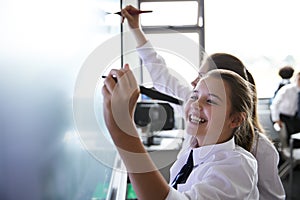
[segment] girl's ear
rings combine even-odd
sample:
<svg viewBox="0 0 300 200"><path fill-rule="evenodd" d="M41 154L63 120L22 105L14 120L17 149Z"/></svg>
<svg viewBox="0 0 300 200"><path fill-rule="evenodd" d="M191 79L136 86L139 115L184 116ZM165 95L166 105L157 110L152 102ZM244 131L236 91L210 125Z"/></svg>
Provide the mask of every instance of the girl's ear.
<svg viewBox="0 0 300 200"><path fill-rule="evenodd" d="M238 112L240 113L234 113L236 114L232 115L231 119L231 123L230 124L231 128L235 128L240 126L244 121L246 118L246 113L242 112Z"/></svg>

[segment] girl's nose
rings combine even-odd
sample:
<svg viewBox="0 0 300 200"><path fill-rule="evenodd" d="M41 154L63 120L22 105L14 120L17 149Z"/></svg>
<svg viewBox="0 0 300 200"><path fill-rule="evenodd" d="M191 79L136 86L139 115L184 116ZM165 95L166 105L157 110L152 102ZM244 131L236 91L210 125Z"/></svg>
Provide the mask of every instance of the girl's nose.
<svg viewBox="0 0 300 200"><path fill-rule="evenodd" d="M192 81L191 84L193 87L194 88L195 88L200 79L200 77L198 77Z"/></svg>
<svg viewBox="0 0 300 200"><path fill-rule="evenodd" d="M201 99L198 99L194 101L191 105L193 109L202 110L203 109L203 105L201 101Z"/></svg>

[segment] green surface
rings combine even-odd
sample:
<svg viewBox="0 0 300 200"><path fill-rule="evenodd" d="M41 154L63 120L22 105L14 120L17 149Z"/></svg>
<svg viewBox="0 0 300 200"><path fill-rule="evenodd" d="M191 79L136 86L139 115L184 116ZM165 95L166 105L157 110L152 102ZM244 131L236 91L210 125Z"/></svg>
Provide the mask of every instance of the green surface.
<svg viewBox="0 0 300 200"><path fill-rule="evenodd" d="M107 195L108 189L108 184L98 184L95 190L93 195L92 200L103 200L101 199L105 200Z"/></svg>
<svg viewBox="0 0 300 200"><path fill-rule="evenodd" d="M135 192L133 188L131 183L128 183L127 186L127 190L126 199L128 200L137 199L136 193Z"/></svg>

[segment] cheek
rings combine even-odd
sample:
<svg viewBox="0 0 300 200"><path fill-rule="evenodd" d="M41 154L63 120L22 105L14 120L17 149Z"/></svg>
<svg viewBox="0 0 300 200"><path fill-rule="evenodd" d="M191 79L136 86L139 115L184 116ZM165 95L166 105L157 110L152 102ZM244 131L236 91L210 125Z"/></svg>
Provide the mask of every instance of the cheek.
<svg viewBox="0 0 300 200"><path fill-rule="evenodd" d="M184 111L184 115L185 119L187 119L191 104L190 101L187 101L186 105L185 103Z"/></svg>
<svg viewBox="0 0 300 200"><path fill-rule="evenodd" d="M213 125L213 126L218 127L218 128L223 127L224 123L228 117L225 109L212 109L209 116L208 116L211 123L212 121Z"/></svg>

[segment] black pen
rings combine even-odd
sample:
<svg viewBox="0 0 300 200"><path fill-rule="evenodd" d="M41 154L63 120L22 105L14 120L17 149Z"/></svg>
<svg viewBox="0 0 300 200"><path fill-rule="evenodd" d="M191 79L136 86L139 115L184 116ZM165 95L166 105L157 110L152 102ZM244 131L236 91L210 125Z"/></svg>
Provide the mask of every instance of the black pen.
<svg viewBox="0 0 300 200"><path fill-rule="evenodd" d="M111 77L113 78L115 82L117 82L117 78L114 76ZM102 74L102 78L107 78L107 76L103 75Z"/></svg>
<svg viewBox="0 0 300 200"><path fill-rule="evenodd" d="M130 13L128 14L134 15L138 15L144 13L149 13L154 11L150 10L139 10L135 11L136 10L132 11L127 11ZM107 14L116 14L121 16L121 14L122 16L121 11L113 13L107 12L105 13Z"/></svg>
<svg viewBox="0 0 300 200"><path fill-rule="evenodd" d="M139 85L140 91L140 93L145 95L153 99L161 100L176 104L181 105L183 105L184 102L181 100L168 95L160 92L153 88L147 88L141 85ZM112 77L117 83L117 78L113 76ZM102 74L102 78L107 78L107 76L103 75Z"/></svg>

